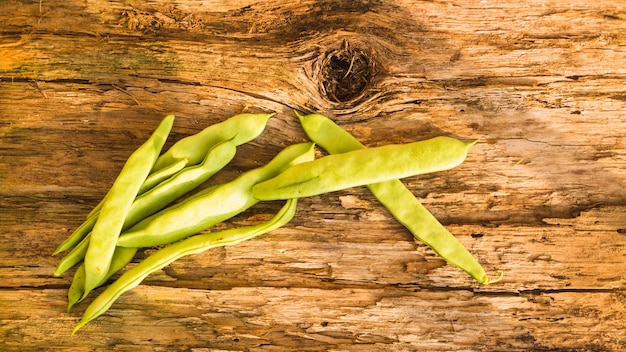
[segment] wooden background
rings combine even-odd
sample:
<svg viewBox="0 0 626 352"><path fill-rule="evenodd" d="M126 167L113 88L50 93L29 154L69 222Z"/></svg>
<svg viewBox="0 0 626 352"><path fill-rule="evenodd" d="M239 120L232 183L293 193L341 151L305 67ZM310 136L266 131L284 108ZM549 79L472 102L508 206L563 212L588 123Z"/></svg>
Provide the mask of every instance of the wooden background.
<svg viewBox="0 0 626 352"><path fill-rule="evenodd" d="M0 5L0 351L73 350L172 351L620 351L626 344L626 27L624 1L402 0L201 1L1 0ZM363 187L301 200L296 218L285 227L251 241L179 260L120 298L108 313L69 337L88 302L83 302L68 314L64 308L73 270L58 278L51 275L59 259L49 254L73 231L105 193L130 153L142 143L166 113L178 115L170 143L239 112L276 111L263 136L239 149L238 156L215 180L225 180L267 161L284 146L306 140L292 110L327 114L369 146L449 135L467 140L481 138L463 165L448 172L406 179L406 184L447 228L466 245L493 277L503 270L503 281L484 287L444 262L397 224ZM267 219L281 204L263 203L228 224L241 225Z"/></svg>

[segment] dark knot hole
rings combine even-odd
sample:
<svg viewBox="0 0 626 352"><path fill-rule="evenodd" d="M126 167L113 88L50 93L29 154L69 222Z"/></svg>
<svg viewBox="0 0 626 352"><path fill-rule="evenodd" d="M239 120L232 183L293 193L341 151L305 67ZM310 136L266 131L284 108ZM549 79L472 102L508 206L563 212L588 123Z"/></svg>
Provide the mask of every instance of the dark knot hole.
<svg viewBox="0 0 626 352"><path fill-rule="evenodd" d="M341 103L350 101L360 96L365 90L371 81L373 73L372 62L363 50L349 47L345 42L342 48L334 50L327 54L321 63L321 89L323 94L331 101Z"/></svg>

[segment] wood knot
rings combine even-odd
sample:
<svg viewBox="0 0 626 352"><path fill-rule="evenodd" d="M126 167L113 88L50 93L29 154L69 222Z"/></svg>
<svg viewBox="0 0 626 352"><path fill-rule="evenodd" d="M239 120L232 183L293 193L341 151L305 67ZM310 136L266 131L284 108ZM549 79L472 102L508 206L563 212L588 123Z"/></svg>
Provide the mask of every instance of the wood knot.
<svg viewBox="0 0 626 352"><path fill-rule="evenodd" d="M371 58L368 52L359 48L350 46L347 41L344 41L342 47L330 50L320 59L320 69L319 74L320 90L323 96L329 100L336 103L343 103L352 102L363 95L372 80L374 73L374 62Z"/></svg>

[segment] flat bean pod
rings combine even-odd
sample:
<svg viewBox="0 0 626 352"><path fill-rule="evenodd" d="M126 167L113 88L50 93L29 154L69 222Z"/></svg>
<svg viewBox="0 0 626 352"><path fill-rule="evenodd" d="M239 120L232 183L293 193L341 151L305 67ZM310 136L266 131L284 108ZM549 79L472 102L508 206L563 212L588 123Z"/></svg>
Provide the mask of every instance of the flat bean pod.
<svg viewBox="0 0 626 352"><path fill-rule="evenodd" d="M236 152L236 146L229 140L216 145L210 150L201 164L185 168L175 175L155 186L135 199L125 219L122 232L165 207L177 199L201 185L231 161ZM80 237L84 238L92 229L100 212L96 212L93 216L89 218L69 237L74 240ZM67 256L62 259L57 268L54 275L60 275L84 258L76 258L77 253L70 252ZM54 255L68 248L71 243L68 238L54 253Z"/></svg>
<svg viewBox="0 0 626 352"><path fill-rule="evenodd" d="M223 183L215 184L203 189L200 191L193 194L186 198L182 201L172 204L165 209L169 212L181 207L195 199L208 196L211 193L228 182ZM155 219L162 215L160 212L154 214L147 217L141 221L144 224L148 224ZM137 225L135 228L141 227L146 225Z"/></svg>
<svg viewBox="0 0 626 352"><path fill-rule="evenodd" d="M85 255L88 249L91 235L89 232L76 246L59 261L53 275L58 276L62 275L66 271L77 264L84 260Z"/></svg>
<svg viewBox="0 0 626 352"><path fill-rule="evenodd" d="M148 178L138 194L141 194L149 189L152 182L165 171L171 175L175 173L174 170L182 160L186 160L186 165L195 165L201 161L208 151L217 144L225 140L232 140L235 145L240 145L248 142L259 136L264 130L268 120L273 114L251 114L248 113L236 115L222 122L209 126L203 130L194 135L186 137L177 142L158 158ZM104 199L86 216L88 218L95 214L102 206ZM157 175L151 180L152 175Z"/></svg>
<svg viewBox="0 0 626 352"><path fill-rule="evenodd" d="M136 198L124 224L124 231L145 218L164 208L171 203L199 186L208 180L219 171L223 169L233 158L236 152L236 145L230 140L215 145L207 154L205 158L201 164L183 169L182 171L140 196Z"/></svg>
<svg viewBox="0 0 626 352"><path fill-rule="evenodd" d="M456 266L463 270L480 283L488 284L489 280L483 268L465 247L434 217L404 185L399 179L367 185L372 194L387 208L390 213L412 233L415 237L429 246L447 262ZM365 148L358 140L327 117L317 114L303 116L298 115L305 132L311 140L331 154L337 154Z"/></svg>
<svg viewBox="0 0 626 352"><path fill-rule="evenodd" d="M66 239L61 243L52 255L56 255L64 251L74 247L80 243L91 231L96 222L98 217L99 212L98 210L95 214L89 217Z"/></svg>
<svg viewBox="0 0 626 352"><path fill-rule="evenodd" d="M85 294L97 286L107 274L111 259L115 250L118 237L120 233L129 210L141 186L148 175L159 155L173 125L174 115L168 115L162 121L147 141L131 154L112 186L102 206L100 213L92 231L88 249L85 255Z"/></svg>
<svg viewBox="0 0 626 352"><path fill-rule="evenodd" d="M105 282L131 262L138 249L137 248L121 247L116 247L107 274L97 286L98 287L102 286ZM86 297L84 289L85 283L85 266L83 262L75 272L72 283L68 291L68 305L67 309L68 311L77 303Z"/></svg>
<svg viewBox="0 0 626 352"><path fill-rule="evenodd" d="M312 196L358 186L393 180L426 173L448 170L462 163L466 157L468 150L475 142L466 143L450 137L436 137L428 140L404 144L393 144L366 149L355 150L339 154L333 154L308 162L292 166L273 179L255 185L253 189L254 196L261 200L274 200L296 198Z"/></svg>
<svg viewBox="0 0 626 352"><path fill-rule="evenodd" d="M86 324L106 312L121 294L137 286L150 274L165 267L174 261L184 256L201 253L209 249L221 246L233 245L240 242L271 231L287 224L294 217L297 201L293 199L288 201L278 213L269 221L261 224L232 229L211 233L197 235L172 244L157 251L136 265L125 272L114 282L110 285L87 307L81 320L73 330L72 335Z"/></svg>
<svg viewBox="0 0 626 352"><path fill-rule="evenodd" d="M180 171L184 169L189 162L189 158L183 158L155 172L150 174L143 183L138 191L138 195L141 195L150 190L154 187L176 174Z"/></svg>
<svg viewBox="0 0 626 352"><path fill-rule="evenodd" d="M142 194L149 190L161 182L167 179L178 172L184 168L189 161L188 158L183 158L149 175L144 182L138 192L138 196ZM105 200L107 195L93 208L87 216L87 219L97 214L100 210Z"/></svg>
<svg viewBox="0 0 626 352"><path fill-rule="evenodd" d="M157 159L152 170L152 173L174 163L183 158L188 158L188 165L195 165L201 162L206 154L213 146L226 140L231 140L237 146L248 142L258 137L264 130L268 120L275 114L254 114L246 113L233 116L224 121L209 126L196 134L183 138L170 147L166 152Z"/></svg>
<svg viewBox="0 0 626 352"><path fill-rule="evenodd" d="M195 234L232 217L248 209L259 201L252 194L252 185L274 177L289 167L298 163L309 161L314 158L314 145L310 143L303 143L290 146L284 149L266 165L246 172L232 181L226 183L214 189L210 193L181 202L171 209L167 208L149 218L142 221L121 235L116 245L128 247L141 247L154 246L171 243Z"/></svg>

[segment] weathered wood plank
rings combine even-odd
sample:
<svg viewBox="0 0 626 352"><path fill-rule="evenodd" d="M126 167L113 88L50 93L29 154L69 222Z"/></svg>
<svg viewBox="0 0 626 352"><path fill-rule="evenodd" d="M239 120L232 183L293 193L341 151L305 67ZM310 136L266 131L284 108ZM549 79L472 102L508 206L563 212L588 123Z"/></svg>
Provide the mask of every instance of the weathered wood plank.
<svg viewBox="0 0 626 352"><path fill-rule="evenodd" d="M5 350L30 351L46 345L61 349L77 346L89 346L95 350L111 349L133 351L167 349L173 346L187 350L202 348L232 350L356 351L369 350L397 351L526 350L561 350L594 351L619 350L625 337L622 322L625 317L622 293L570 292L528 293L517 295L483 295L461 290L445 291L407 290L390 287L383 289L350 289L322 290L310 288L234 288L230 290L188 290L141 286L123 296L105 317L85 327L83 333L71 338L65 336L79 317L77 313L65 314L63 305L58 304L65 290L19 291L0 291L1 299L12 307L27 306L31 309L8 308L1 312L6 334Z"/></svg>
<svg viewBox="0 0 626 352"><path fill-rule="evenodd" d="M624 289L626 281L626 147L621 131L626 130L626 13L619 3L606 1L443 1L238 1L119 2L42 1L6 1L0 7L0 334L1 350L38 350L45 348L80 350L317 350L358 351L551 350L618 351L625 343ZM261 138L241 148L234 162L214 180L226 180L271 158L280 148L305 139L292 110L326 113L369 146L423 139L442 134L467 139L481 138L463 165L449 172L406 179L405 183L493 274L505 271L502 282L485 288L446 264L399 226L363 187L300 201L298 216L288 226L251 241L180 260L152 276L74 338L67 336L86 304L67 315L63 310L72 272L58 278L50 276L59 258L48 256L106 192L128 155L147 137L165 113L178 115L170 143L242 111L277 111ZM262 204L223 227L249 224L268 218L280 204Z"/></svg>
<svg viewBox="0 0 626 352"><path fill-rule="evenodd" d="M582 221L551 227L505 226L494 228L477 225L450 225L449 229L469 248L494 276L499 269L507 274L499 285L485 287L475 284L458 269L448 266L423 244L415 244L408 233L404 231L381 209L337 209L337 214L318 219L301 215L308 208L301 208L299 218L286 227L260 238L234 246L179 260L165 269L164 273L147 279L147 284L194 288L230 288L240 286L335 287L378 287L382 285L402 285L422 287L470 287L475 291L514 292L541 289L547 290L570 289L621 289L623 284L623 261L624 243L614 239L621 237L616 228L609 230L593 229L603 225L598 219L614 215L616 208L602 213L594 210L593 223ZM2 241L4 268L0 269L0 277L5 287L67 285L71 278L72 271L60 278L49 276L59 259L40 254L52 252L57 244L52 238L64 239L58 233L59 229L39 230L14 226L23 239L18 242L11 236ZM268 217L268 213L258 212L254 220L239 219L238 223L242 224ZM583 213L580 217L589 217L588 213ZM323 224L305 224L309 221ZM326 205L325 211L334 209Z"/></svg>

